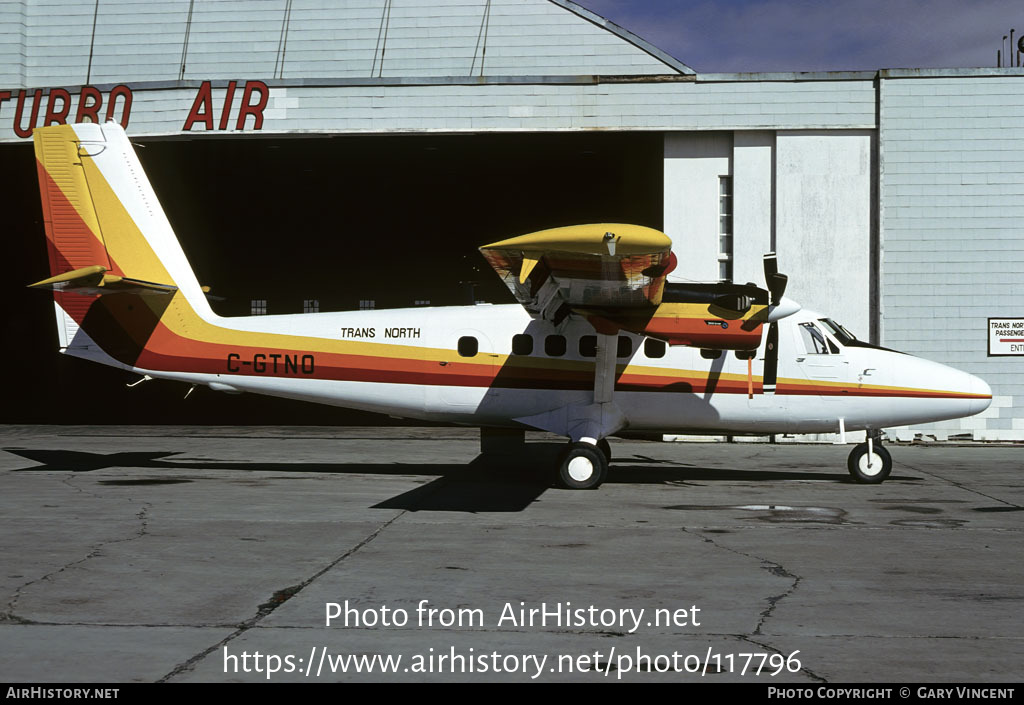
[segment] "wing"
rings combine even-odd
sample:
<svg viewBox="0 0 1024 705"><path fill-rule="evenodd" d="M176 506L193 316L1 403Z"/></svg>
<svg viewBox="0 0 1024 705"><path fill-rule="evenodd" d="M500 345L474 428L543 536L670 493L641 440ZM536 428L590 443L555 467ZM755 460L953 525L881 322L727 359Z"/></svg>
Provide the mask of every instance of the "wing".
<svg viewBox="0 0 1024 705"><path fill-rule="evenodd" d="M763 321L767 319L768 292L753 285L723 283L684 285L666 284L666 277L676 266L671 240L663 232L637 225L603 223L550 229L501 241L479 248L519 302L532 314L559 324L571 311L586 317L599 333L614 334L624 330L678 344L721 349L752 350L760 345Z"/></svg>
<svg viewBox="0 0 1024 705"><path fill-rule="evenodd" d="M674 265L670 239L663 233L643 226L605 223L555 228L497 242L480 248L483 255L503 280L516 298L529 312L550 319L577 307L632 307L657 306L661 301L665 277Z"/></svg>

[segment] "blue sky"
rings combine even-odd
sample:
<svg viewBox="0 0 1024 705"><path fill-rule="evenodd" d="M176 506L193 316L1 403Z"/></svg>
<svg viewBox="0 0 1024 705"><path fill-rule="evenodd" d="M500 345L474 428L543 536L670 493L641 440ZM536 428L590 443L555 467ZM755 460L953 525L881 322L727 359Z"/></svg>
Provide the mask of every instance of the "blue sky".
<svg viewBox="0 0 1024 705"><path fill-rule="evenodd" d="M976 67L995 66L997 52L1011 27L1024 32L1024 0L737 0L729 2L702 0L575 0L579 4L632 31L699 72L870 70L885 68Z"/></svg>

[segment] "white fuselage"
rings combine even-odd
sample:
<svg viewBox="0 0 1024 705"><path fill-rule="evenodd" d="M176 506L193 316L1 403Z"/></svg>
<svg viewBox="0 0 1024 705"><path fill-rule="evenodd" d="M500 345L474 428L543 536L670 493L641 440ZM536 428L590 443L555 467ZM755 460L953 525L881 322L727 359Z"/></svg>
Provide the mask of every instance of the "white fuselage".
<svg viewBox="0 0 1024 705"><path fill-rule="evenodd" d="M412 418L485 426L522 425L518 420L593 401L594 357L581 354L580 338L595 333L587 321L571 315L559 326L533 318L516 304L221 318L202 310L202 318L221 329L310 339L342 350L359 349L365 355L416 361L402 373L370 380L282 376L273 367L279 361L246 353L226 361L222 373L128 368L153 377L203 384L222 391L266 394ZM979 378L940 364L893 351L842 344L817 323L827 352L815 352L799 326L817 322L819 315L804 311L779 321L778 391L774 394L763 394L764 342L752 363L753 395L748 394L748 363L729 350L712 360L693 347L665 347L662 357L652 357L643 337L623 333L631 342L631 354L620 359L614 402L625 417L625 429L639 431L755 434L836 432L842 424L846 430L875 429L968 416L986 409L990 402L990 388ZM85 340L76 339L65 352L113 364ZM491 384L467 383L454 372L462 364L472 364L475 371L494 378ZM512 354L513 335L530 335L533 350L527 355ZM460 339L475 339L475 352L467 342L460 354ZM576 382L564 385L565 374Z"/></svg>

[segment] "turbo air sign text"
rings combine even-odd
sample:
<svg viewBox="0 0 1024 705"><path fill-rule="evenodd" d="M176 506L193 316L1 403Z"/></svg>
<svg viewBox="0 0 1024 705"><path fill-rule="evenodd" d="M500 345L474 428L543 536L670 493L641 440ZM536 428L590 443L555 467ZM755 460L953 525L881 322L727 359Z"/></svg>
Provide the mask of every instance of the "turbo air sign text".
<svg viewBox="0 0 1024 705"><path fill-rule="evenodd" d="M29 138L36 127L60 124L88 122L100 123L115 119L125 128L129 126L135 95L129 85L121 84L105 90L89 85L71 90L59 87L28 89L0 90L0 124L9 119L15 136L22 139ZM231 80L218 89L218 97L214 97L213 81L203 81L193 96L186 114L182 100L183 119L181 132L262 130L265 110L269 99L269 89L264 81L252 80L243 82Z"/></svg>

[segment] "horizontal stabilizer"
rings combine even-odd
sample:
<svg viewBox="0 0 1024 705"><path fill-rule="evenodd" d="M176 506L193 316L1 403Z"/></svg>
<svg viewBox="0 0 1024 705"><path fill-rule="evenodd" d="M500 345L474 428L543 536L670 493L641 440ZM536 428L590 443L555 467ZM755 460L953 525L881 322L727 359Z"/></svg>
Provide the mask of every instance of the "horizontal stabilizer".
<svg viewBox="0 0 1024 705"><path fill-rule="evenodd" d="M163 295L172 294L178 290L176 286L156 283L108 274L106 268L100 265L93 265L62 273L28 286L32 288L85 295L99 295L117 293L156 294Z"/></svg>

